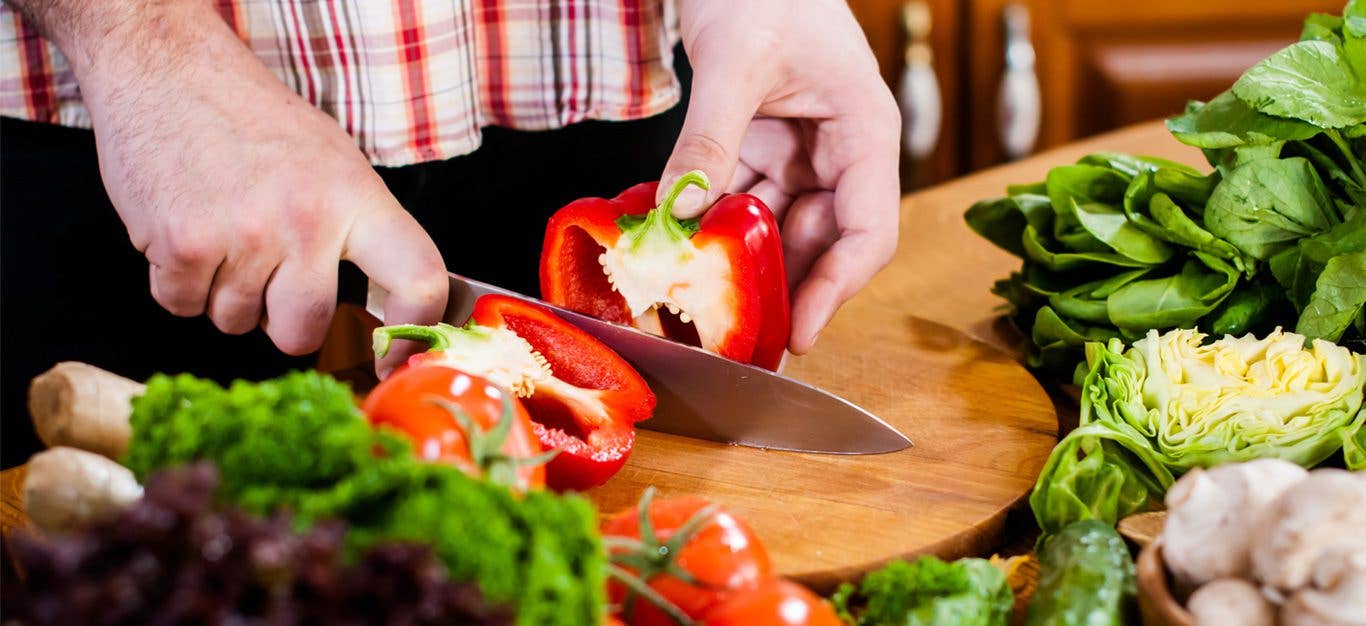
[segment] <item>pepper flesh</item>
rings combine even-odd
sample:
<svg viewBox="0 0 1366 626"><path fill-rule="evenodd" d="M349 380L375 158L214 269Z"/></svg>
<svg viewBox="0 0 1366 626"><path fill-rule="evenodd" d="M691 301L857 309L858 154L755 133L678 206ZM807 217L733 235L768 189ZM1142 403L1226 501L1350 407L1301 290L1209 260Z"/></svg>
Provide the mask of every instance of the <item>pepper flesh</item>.
<svg viewBox="0 0 1366 626"><path fill-rule="evenodd" d="M556 213L548 224L540 268L542 297L553 304L707 349L731 359L777 370L783 356L790 331L789 296L781 242L772 212L756 197L746 194L725 194L698 220L678 220L670 214L678 194L690 184L708 188L706 177L699 171L682 176L661 205L653 205L657 183L644 183L629 188L614 199L588 198L573 202ZM677 318L659 315L662 306Z"/></svg>
<svg viewBox="0 0 1366 626"><path fill-rule="evenodd" d="M432 350L409 358L406 367L448 367L484 377L519 396L530 414L534 433L545 448L560 450L546 466L546 484L556 490L583 490L602 484L624 465L634 444L634 423L651 417L656 398L636 371L609 347L540 306L501 295L484 295L476 301L469 323L463 329L445 324L433 326L386 326L375 330L375 354L385 355L393 338L425 341Z"/></svg>

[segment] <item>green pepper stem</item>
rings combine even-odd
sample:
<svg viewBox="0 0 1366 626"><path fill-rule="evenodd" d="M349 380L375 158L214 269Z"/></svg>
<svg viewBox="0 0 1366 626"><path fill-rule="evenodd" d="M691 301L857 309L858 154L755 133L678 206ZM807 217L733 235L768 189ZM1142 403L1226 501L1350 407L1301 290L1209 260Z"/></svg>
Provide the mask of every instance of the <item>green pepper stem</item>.
<svg viewBox="0 0 1366 626"><path fill-rule="evenodd" d="M394 339L402 339L425 342L430 350L446 350L451 346L453 334L460 330L448 324L438 324L434 326L427 326L406 324L380 327L373 332L373 348L377 358L383 358L388 352Z"/></svg>

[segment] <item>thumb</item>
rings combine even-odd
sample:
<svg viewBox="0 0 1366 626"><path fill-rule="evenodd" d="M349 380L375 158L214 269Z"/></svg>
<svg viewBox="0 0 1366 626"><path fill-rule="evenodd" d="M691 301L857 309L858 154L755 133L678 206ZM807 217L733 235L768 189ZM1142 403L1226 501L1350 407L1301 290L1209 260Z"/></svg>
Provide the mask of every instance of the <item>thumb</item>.
<svg viewBox="0 0 1366 626"><path fill-rule="evenodd" d="M681 219L694 217L702 213L727 188L737 166L742 139L759 106L761 97L752 84L748 86L737 68L739 64L698 64L683 126L678 139L664 170L656 196L656 204L662 203L680 177L693 170L701 170L710 182L710 190L690 185L680 193L672 208L673 215Z"/></svg>

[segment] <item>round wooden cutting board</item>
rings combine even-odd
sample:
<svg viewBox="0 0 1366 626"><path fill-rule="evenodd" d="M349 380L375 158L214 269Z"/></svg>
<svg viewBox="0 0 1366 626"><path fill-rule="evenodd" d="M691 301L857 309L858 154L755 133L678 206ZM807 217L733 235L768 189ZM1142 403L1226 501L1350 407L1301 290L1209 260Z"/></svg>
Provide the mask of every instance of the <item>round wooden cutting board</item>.
<svg viewBox="0 0 1366 626"><path fill-rule="evenodd" d="M608 483L587 493L606 515L633 505L647 486L656 486L659 497L695 495L723 504L748 523L766 545L779 573L824 591L895 558L931 553L947 559L984 553L1000 544L1006 513L1025 498L1056 440L1057 423L1050 399L1030 374L1007 354L945 326L906 315L889 314L877 323L867 323L859 308L840 312L812 353L789 361L783 373L837 394L871 411L911 438L915 446L892 454L854 456L794 453L720 444L641 430L628 465Z"/></svg>

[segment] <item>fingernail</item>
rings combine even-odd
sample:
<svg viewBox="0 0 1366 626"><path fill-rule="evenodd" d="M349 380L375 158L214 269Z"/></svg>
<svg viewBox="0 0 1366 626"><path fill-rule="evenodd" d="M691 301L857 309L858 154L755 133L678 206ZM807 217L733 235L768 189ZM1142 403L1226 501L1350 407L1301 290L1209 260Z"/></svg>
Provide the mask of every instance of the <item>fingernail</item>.
<svg viewBox="0 0 1366 626"><path fill-rule="evenodd" d="M697 216L703 212L707 191L698 187L690 186L680 192L672 208L672 214L676 217L685 219Z"/></svg>

